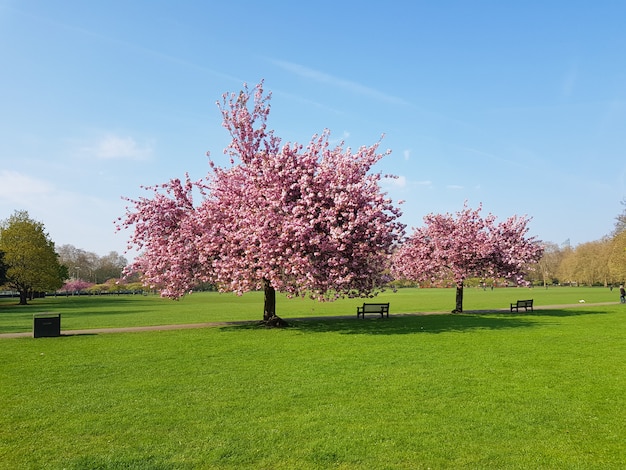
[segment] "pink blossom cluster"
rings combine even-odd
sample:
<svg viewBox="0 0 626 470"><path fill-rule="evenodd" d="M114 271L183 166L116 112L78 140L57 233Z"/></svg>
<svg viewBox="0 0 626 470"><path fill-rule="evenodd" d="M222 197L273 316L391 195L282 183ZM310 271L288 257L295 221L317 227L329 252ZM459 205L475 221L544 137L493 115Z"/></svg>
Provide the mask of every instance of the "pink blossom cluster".
<svg viewBox="0 0 626 470"><path fill-rule="evenodd" d="M206 267L200 262L199 249L197 242L200 235L196 220L197 213L193 203L193 191L195 187L202 188L203 182L192 182L187 175L185 182L175 179L161 185L144 189L152 192L152 198L143 197L132 201L134 212L127 208L126 219L119 221L118 229L134 226L134 231L129 241L129 248L136 247L142 254L126 269L126 273L139 272L143 274L144 283L152 289L160 289L163 296L177 298L189 291L199 282L209 280Z"/></svg>
<svg viewBox="0 0 626 470"><path fill-rule="evenodd" d="M60 290L67 292L79 292L88 289L95 284L79 279L66 282Z"/></svg>
<svg viewBox="0 0 626 470"><path fill-rule="evenodd" d="M196 182L175 180L151 189L153 197L134 200L117 226L135 229L128 245L143 252L130 269L142 271L145 281L152 287L160 288L165 296L177 298L190 291L199 281L215 283L220 290L239 293L260 288L268 284L278 291L297 296L309 295L320 300L340 297L373 295L387 280L393 248L404 234L404 225L399 222L400 211L379 188L381 174L371 172L373 165L390 152L378 153L379 143L353 151L342 144L331 146L329 130L314 136L306 147L297 143L282 143L266 125L271 94L264 95L261 81L251 96L246 86L240 94L224 95L221 107L224 127L231 133L232 142L224 151L230 156L232 165L225 169L211 163L211 171L205 180ZM193 200L194 188L202 194L202 201L195 207Z"/></svg>
<svg viewBox="0 0 626 470"><path fill-rule="evenodd" d="M543 253L542 244L533 237L527 237L529 218L513 216L501 223L496 223L496 217L489 213L485 218L480 217L481 206L475 210L468 208L466 203L462 211L457 212L456 216L449 214L430 214L424 217L425 225L414 232L394 255L392 273L396 276L418 281L445 279L453 279L458 287L462 287L465 279L472 277L503 278L521 284L525 284L524 275L528 266L538 262Z"/></svg>

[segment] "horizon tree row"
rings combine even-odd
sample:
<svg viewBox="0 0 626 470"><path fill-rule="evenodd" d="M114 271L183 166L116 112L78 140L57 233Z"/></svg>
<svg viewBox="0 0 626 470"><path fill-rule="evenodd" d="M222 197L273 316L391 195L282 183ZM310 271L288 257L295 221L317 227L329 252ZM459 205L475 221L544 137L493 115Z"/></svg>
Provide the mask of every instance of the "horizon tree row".
<svg viewBox="0 0 626 470"><path fill-rule="evenodd" d="M617 223L614 232L599 240L583 243L575 247L567 246L562 246L552 243L545 244L545 252L535 269L529 273L529 278L534 284L547 286L552 285L573 285L610 287L626 283L626 230Z"/></svg>
<svg viewBox="0 0 626 470"><path fill-rule="evenodd" d="M126 258L115 251L111 251L106 255L100 256L95 253L78 248L70 244L59 245L56 250L59 256L59 262L68 267L69 278L73 280L80 280L95 284L103 284L110 279L120 279L123 275L123 271L129 262Z"/></svg>

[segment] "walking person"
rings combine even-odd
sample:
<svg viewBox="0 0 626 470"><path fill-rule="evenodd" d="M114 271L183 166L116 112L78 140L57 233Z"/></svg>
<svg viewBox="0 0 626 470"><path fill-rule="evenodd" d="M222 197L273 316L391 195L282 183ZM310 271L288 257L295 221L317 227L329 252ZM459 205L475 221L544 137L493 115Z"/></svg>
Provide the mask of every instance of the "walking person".
<svg viewBox="0 0 626 470"><path fill-rule="evenodd" d="M620 302L622 303L626 303L626 291L624 287L624 285L620 285Z"/></svg>

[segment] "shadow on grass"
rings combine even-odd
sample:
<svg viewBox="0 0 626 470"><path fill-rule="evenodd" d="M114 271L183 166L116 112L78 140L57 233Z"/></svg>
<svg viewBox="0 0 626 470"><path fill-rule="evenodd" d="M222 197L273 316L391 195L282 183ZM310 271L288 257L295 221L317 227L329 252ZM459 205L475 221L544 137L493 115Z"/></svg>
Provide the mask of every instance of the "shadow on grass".
<svg viewBox="0 0 626 470"><path fill-rule="evenodd" d="M345 334L394 335L400 334L439 333L457 331L468 331L480 329L496 330L518 328L532 328L537 324L536 317L563 317L604 314L609 313L600 309L596 310L574 308L572 309L544 309L516 314L503 311L483 311L467 312L460 314L393 315L389 318L379 318L375 317L363 319L338 317L302 319L287 319L289 324L288 329L295 329L305 333L315 333L334 332ZM266 327L257 323L246 323L248 324L225 326L222 330L258 329Z"/></svg>
<svg viewBox="0 0 626 470"><path fill-rule="evenodd" d="M596 306L597 310L592 310L582 309L578 307L573 308L565 309L550 309L546 308L538 309L532 312L526 312L518 314L531 317L543 316L566 317L587 315L591 315L606 314L611 313L605 308Z"/></svg>
<svg viewBox="0 0 626 470"><path fill-rule="evenodd" d="M535 322L520 317L514 318L507 316L490 316L469 314L435 314L433 315L417 315L395 316L388 318L369 318L357 320L356 318L302 319L288 319L289 325L288 329L293 329L306 333L315 333L336 332L342 334L396 335L401 334L438 333L456 331L466 331L478 329L492 329L527 328L535 326ZM220 329L233 331L245 329L265 328L257 324L246 324L223 327Z"/></svg>

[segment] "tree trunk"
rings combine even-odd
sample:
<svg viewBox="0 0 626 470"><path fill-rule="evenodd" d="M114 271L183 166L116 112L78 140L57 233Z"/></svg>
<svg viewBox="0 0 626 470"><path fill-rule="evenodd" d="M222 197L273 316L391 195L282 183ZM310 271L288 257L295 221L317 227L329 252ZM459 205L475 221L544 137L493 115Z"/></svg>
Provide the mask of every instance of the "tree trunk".
<svg viewBox="0 0 626 470"><path fill-rule="evenodd" d="M276 297L275 290L268 280L264 279L263 281L264 295L264 306L263 321L268 322L271 318L276 316L275 310L276 304Z"/></svg>
<svg viewBox="0 0 626 470"><path fill-rule="evenodd" d="M452 311L452 313L462 313L463 309L463 282L460 283L456 285L456 305L455 310Z"/></svg>
<svg viewBox="0 0 626 470"><path fill-rule="evenodd" d="M263 279L264 297L264 305L263 322L266 326L279 327L283 327L288 325L287 322L276 315L276 293L274 288L267 279Z"/></svg>
<svg viewBox="0 0 626 470"><path fill-rule="evenodd" d="M19 305L27 305L28 295L27 297L28 291L26 290L20 290L19 292L20 302L19 300Z"/></svg>

